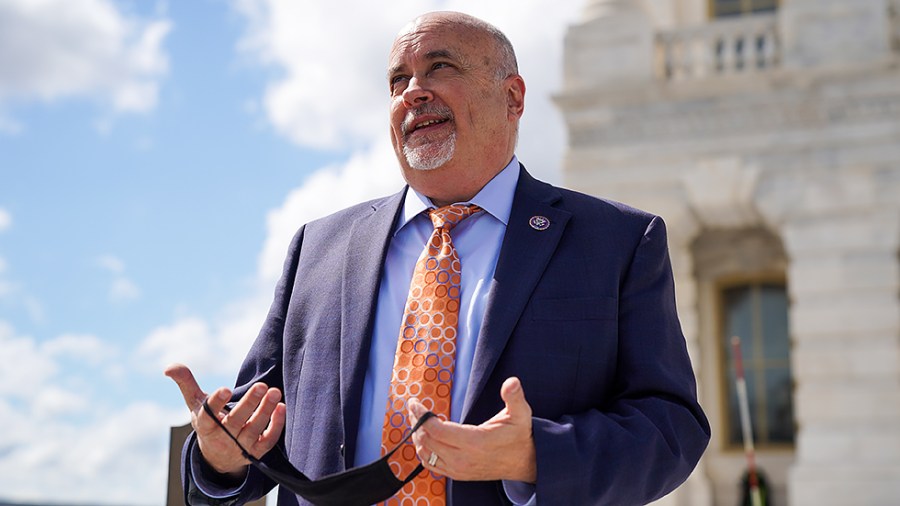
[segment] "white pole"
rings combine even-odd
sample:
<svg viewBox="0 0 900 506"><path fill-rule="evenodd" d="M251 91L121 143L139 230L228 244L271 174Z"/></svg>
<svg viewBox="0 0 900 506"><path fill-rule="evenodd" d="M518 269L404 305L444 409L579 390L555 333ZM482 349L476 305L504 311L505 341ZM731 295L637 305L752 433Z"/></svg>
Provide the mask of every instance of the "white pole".
<svg viewBox="0 0 900 506"><path fill-rule="evenodd" d="M755 461L755 452L748 398L741 351L740 340L739 336L733 336L731 341L736 371L736 385L738 397L744 449L747 458L748 474L752 506L763 506L759 487Z"/></svg>

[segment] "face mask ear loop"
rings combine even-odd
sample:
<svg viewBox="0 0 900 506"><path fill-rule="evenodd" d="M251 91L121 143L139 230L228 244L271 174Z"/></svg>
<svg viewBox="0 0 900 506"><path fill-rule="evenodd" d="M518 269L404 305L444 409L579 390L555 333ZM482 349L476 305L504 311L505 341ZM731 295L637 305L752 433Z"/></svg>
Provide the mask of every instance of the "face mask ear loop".
<svg viewBox="0 0 900 506"><path fill-rule="evenodd" d="M421 416L416 424L408 431L403 439L389 452L382 458L386 459L393 455L396 451L409 441L413 433L417 431L423 424L431 418L436 416L433 412L429 411ZM402 482L404 485L410 482L424 470L424 466L420 463Z"/></svg>
<svg viewBox="0 0 900 506"><path fill-rule="evenodd" d="M260 460L250 454L241 444L234 435L232 435L208 405L208 398L203 401L203 409L239 448L243 456L252 463L260 463ZM389 452L383 458L388 458L394 454L398 449L408 442L414 432L420 428L423 424L431 418L436 416L433 412L429 411L422 416L412 428L408 431L403 439ZM424 470L424 466L420 463L405 479L401 480L404 485L413 479Z"/></svg>
<svg viewBox="0 0 900 506"><path fill-rule="evenodd" d="M218 417L212 410L208 404L208 399L203 400L203 409L228 436L238 447L242 453L242 454L248 461L259 463L259 460L250 454L240 443L235 436L230 433Z"/></svg>

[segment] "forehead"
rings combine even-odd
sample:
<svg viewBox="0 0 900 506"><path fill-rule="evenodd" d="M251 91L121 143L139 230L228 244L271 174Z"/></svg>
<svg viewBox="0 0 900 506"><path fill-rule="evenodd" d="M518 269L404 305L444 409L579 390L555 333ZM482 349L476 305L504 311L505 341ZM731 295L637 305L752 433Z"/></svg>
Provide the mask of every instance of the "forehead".
<svg viewBox="0 0 900 506"><path fill-rule="evenodd" d="M416 59L432 59L438 57L444 57L462 60L469 60L478 54L486 55L489 50L489 46L483 34L473 28L459 24L431 22L421 22L408 25L396 38L392 47L389 58L389 69L405 65Z"/></svg>

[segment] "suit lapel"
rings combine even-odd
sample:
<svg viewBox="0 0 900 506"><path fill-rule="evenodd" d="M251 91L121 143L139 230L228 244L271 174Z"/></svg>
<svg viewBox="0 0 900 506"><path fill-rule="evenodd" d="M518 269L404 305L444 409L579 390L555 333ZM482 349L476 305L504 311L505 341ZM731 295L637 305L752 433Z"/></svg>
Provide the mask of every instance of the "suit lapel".
<svg viewBox="0 0 900 506"><path fill-rule="evenodd" d="M351 248L346 254L343 273L341 305L341 354L340 367L342 411L345 435L345 453L348 461L352 461L355 450L362 391L367 365L369 350L383 264L387 253L396 217L402 207L406 190L373 205L370 213L352 222L349 245L361 245ZM374 249L378 254L371 254Z"/></svg>
<svg viewBox="0 0 900 506"><path fill-rule="evenodd" d="M476 399L478 399L508 340L561 238L571 214L567 211L553 206L560 198L559 191L548 184L536 180L522 167L507 227L491 287L483 322L477 344L462 414L464 423ZM549 227L544 230L535 229L530 222L533 217L543 217L549 220Z"/></svg>

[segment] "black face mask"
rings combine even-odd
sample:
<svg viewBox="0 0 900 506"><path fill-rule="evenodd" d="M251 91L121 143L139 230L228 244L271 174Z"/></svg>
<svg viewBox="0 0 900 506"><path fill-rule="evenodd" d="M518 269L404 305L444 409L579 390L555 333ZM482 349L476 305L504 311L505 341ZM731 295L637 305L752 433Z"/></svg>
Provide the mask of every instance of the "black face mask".
<svg viewBox="0 0 900 506"><path fill-rule="evenodd" d="M314 504L321 506L368 506L389 499L424 469L421 463L403 480L398 479L389 468L388 460L412 435L423 423L435 415L430 411L424 414L398 445L380 459L370 464L327 476L317 480L311 480L293 466L280 448L276 447L265 456L266 463L251 455L224 426L204 400L203 407L206 412L237 445L246 459L261 472L277 483Z"/></svg>

